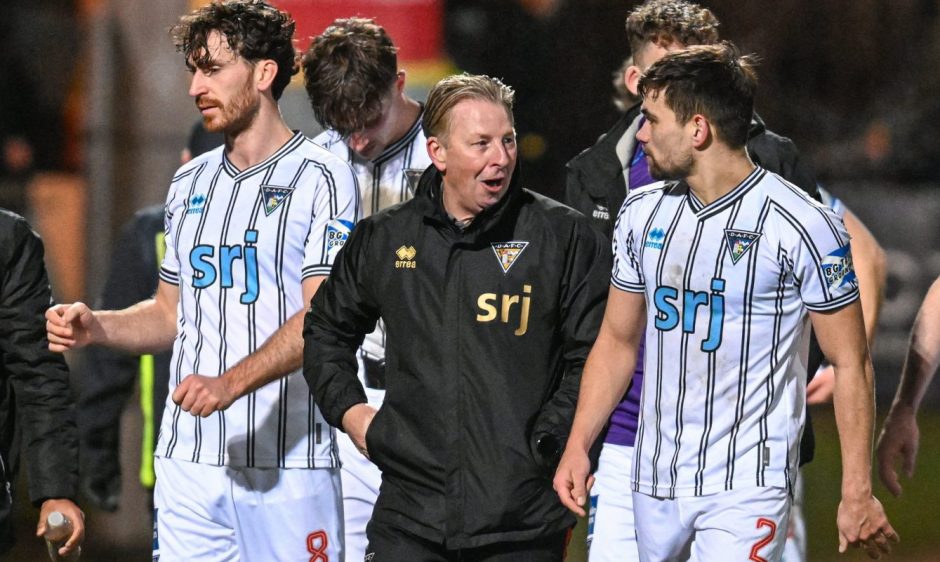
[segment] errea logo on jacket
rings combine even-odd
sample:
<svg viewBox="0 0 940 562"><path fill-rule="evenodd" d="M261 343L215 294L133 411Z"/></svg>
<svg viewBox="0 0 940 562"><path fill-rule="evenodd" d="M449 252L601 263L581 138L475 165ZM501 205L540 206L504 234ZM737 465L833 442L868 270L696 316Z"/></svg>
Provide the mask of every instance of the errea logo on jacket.
<svg viewBox="0 0 940 562"><path fill-rule="evenodd" d="M397 249L395 253L398 258L395 262L395 267L401 269L401 268L414 269L416 268L416 262L414 259L416 255L416 249L412 246L405 246L403 245Z"/></svg>

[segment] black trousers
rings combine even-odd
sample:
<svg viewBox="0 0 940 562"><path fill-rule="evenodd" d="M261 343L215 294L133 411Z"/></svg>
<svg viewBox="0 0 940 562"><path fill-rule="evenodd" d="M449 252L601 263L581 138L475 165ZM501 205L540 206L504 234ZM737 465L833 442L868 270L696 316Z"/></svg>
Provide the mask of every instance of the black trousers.
<svg viewBox="0 0 940 562"><path fill-rule="evenodd" d="M510 542L503 542L472 548L456 550L447 549L441 544L414 535L408 532L372 521L367 526L368 545L366 549L365 562L562 562L570 534L570 530L528 541ZM350 560L346 562L360 562Z"/></svg>

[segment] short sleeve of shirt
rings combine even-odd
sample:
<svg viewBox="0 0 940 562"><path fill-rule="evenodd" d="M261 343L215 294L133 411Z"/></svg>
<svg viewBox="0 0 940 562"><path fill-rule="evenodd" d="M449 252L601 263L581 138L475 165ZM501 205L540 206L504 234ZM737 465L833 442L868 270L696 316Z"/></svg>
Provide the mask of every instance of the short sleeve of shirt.
<svg viewBox="0 0 940 562"><path fill-rule="evenodd" d="M305 244L302 278L328 275L336 256L345 244L355 224L360 217L360 210L357 180L351 167L345 161L330 155L314 165L309 180L316 183L315 199L310 228Z"/></svg>
<svg viewBox="0 0 940 562"><path fill-rule="evenodd" d="M612 244L613 256L613 265L611 279L611 284L621 290L631 292L644 292L645 282L639 258L640 254L640 248L637 242L638 237L637 232L643 228L642 223L636 223L636 211L639 201L633 197L628 197L620 211L615 226Z"/></svg>
<svg viewBox="0 0 940 562"><path fill-rule="evenodd" d="M793 251L793 273L805 306L810 310L821 311L838 309L858 298L858 284L853 265L849 237L842 220L832 209L824 206L817 206L810 212L806 213L795 227L799 233L796 246Z"/></svg>
<svg viewBox="0 0 940 562"><path fill-rule="evenodd" d="M176 246L178 239L176 235L180 222L186 211L186 192L180 188L182 178L178 176L172 183L168 192L165 208L164 225L164 233L166 245L166 250L159 271L159 277L162 281L179 286L180 265L178 252Z"/></svg>

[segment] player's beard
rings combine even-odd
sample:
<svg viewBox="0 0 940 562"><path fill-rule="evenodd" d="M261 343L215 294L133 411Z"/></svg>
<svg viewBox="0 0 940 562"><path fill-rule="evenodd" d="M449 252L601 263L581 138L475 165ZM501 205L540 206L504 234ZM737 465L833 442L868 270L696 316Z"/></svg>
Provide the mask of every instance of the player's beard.
<svg viewBox="0 0 940 562"><path fill-rule="evenodd" d="M260 111L260 96L255 96L250 77L244 82L243 86L226 104L222 104L219 100L209 99L217 107L219 115L214 118L204 118L204 127L210 132L220 132L230 137L236 136L251 125ZM200 100L196 99L198 105Z"/></svg>
<svg viewBox="0 0 940 562"><path fill-rule="evenodd" d="M658 160L648 153L646 154L650 176L655 179L666 181L683 179L687 177L691 174L693 162L691 154L679 155L674 155L670 158L664 157Z"/></svg>

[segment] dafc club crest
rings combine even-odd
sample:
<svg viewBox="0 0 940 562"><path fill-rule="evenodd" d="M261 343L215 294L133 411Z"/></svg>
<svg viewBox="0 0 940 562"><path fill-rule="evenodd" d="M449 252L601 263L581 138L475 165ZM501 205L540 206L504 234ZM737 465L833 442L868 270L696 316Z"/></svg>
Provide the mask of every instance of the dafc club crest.
<svg viewBox="0 0 940 562"><path fill-rule="evenodd" d="M750 249L762 234L758 233L729 229L725 229L726 240L728 248L733 264L736 264Z"/></svg>
<svg viewBox="0 0 940 562"><path fill-rule="evenodd" d="M282 187L266 185L262 185L261 189L266 217L269 216L292 194L293 188Z"/></svg>
<svg viewBox="0 0 940 562"><path fill-rule="evenodd" d="M528 241L508 241L510 242L492 243L491 245L502 269L505 275L519 258L528 245Z"/></svg>

